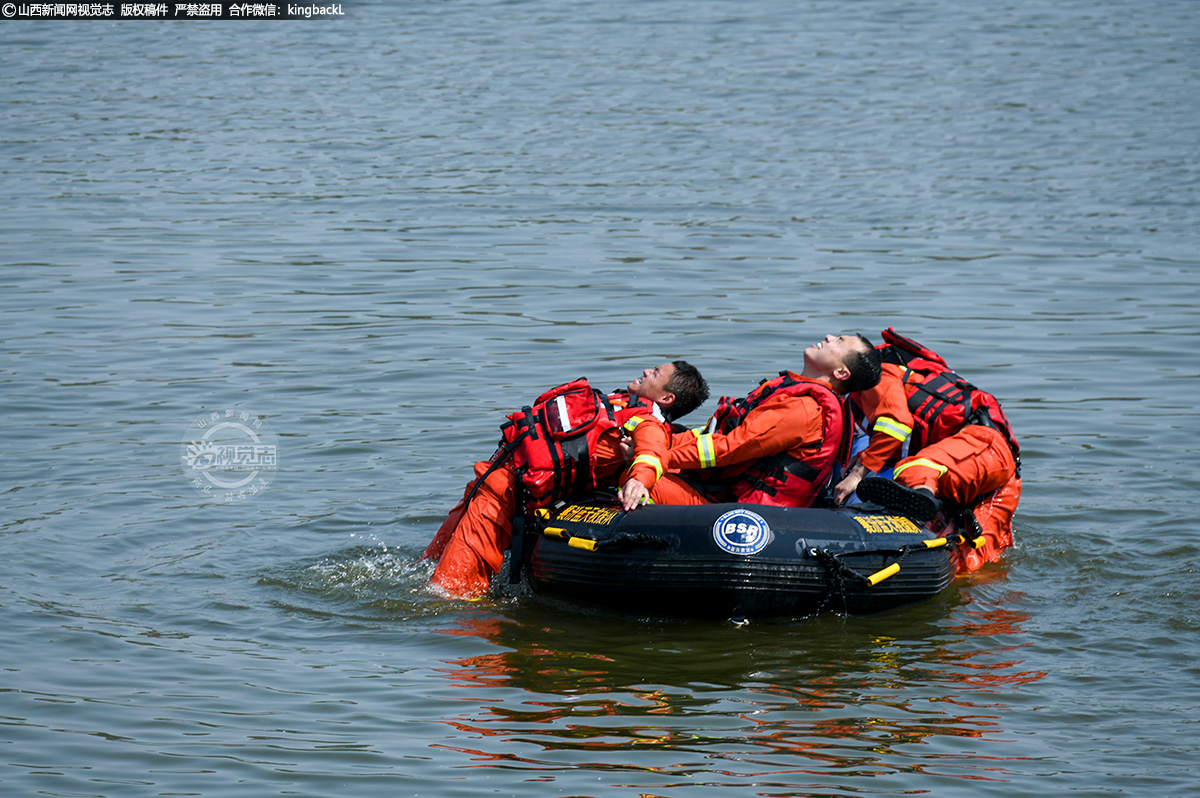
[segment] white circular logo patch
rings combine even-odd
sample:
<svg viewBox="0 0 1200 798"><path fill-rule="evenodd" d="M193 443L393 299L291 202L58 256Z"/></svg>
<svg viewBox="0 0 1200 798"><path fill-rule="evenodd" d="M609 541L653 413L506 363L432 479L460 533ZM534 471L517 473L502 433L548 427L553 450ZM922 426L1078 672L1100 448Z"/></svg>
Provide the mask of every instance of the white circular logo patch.
<svg viewBox="0 0 1200 798"><path fill-rule="evenodd" d="M245 411L226 409L207 413L196 420L189 428L182 445L182 461L192 485L201 493L223 503L233 503L255 496L267 487L278 468L278 452L274 433L264 419Z"/></svg>
<svg viewBox="0 0 1200 798"><path fill-rule="evenodd" d="M723 550L732 554L747 556L759 553L766 547L770 540L770 528L764 518L749 510L735 509L724 514L714 523L713 532L714 541Z"/></svg>

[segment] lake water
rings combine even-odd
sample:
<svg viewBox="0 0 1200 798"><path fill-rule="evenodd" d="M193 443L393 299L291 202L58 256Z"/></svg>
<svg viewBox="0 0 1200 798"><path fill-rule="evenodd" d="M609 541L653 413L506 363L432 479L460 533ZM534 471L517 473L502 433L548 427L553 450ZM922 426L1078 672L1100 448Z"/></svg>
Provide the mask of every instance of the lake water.
<svg viewBox="0 0 1200 798"><path fill-rule="evenodd" d="M0 794L55 796L835 796L1196 795L1200 752L1200 542L1196 530L1200 412L1200 7L1191 2L780 2L356 2L339 19L260 23L0 22L0 492ZM478 460L492 452L502 414L577 375L614 389L651 363L682 356L700 365L717 393L744 393L826 332L890 327L922 340L1003 401L1024 448L1025 489L1013 551L930 602L877 616L749 624L632 618L515 595L462 604L431 595L418 556ZM196 489L180 452L203 420L229 413L270 433L279 468L241 497Z"/></svg>

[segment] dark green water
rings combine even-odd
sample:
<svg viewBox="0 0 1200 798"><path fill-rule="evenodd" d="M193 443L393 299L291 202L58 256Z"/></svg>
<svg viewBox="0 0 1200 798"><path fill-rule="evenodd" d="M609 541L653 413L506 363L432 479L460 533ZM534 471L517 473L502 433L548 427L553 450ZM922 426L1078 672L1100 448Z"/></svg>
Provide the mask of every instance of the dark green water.
<svg viewBox="0 0 1200 798"><path fill-rule="evenodd" d="M268 23L0 23L0 492L0 793L54 796L527 796L1192 795L1200 752L1197 579L1200 158L1200 10L1193 3L661 2L431 2L354 4L340 20ZM927 343L1004 402L1026 453L1016 549L931 602L879 616L749 625L629 618L517 596L461 605L431 595L418 556L478 459L490 453L502 413L581 373L605 388L623 385L645 365L681 355L702 367L717 393L744 393L762 377L798 364L802 347L827 332L892 326ZM229 410L262 420L274 435L279 467L259 494L225 504L193 488L180 449L197 419Z"/></svg>

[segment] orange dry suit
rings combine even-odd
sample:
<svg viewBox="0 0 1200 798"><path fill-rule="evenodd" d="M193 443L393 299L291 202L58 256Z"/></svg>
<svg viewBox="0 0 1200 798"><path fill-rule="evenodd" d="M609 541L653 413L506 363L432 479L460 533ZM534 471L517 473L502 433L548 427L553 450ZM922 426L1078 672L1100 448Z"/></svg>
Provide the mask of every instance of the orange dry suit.
<svg viewBox="0 0 1200 798"><path fill-rule="evenodd" d="M870 443L857 459L868 471L877 472L894 462L894 480L911 488L926 487L943 500L972 510L974 531L984 541L978 548L964 548L955 553L960 571L974 570L987 561L994 561L1012 543L1011 520L1020 496L1019 448L1008 420L994 396L978 389L950 369L944 360L932 350L889 329L882 332L884 343L879 347L884 364L880 383L870 390L850 395L856 417L870 430Z"/></svg>
<svg viewBox="0 0 1200 798"><path fill-rule="evenodd" d="M564 406L557 401L562 389L576 390L579 380L543 394L533 406L511 415L502 429L505 436L492 460L475 463L476 479L466 486L463 498L445 520L422 556L438 562L431 581L448 593L462 598L485 594L491 577L499 570L513 535L512 519L521 509L521 497L525 495L531 508L598 485L621 484L634 477L651 489L662 474L670 433L658 405L621 392L599 397L603 420L587 428L587 453L564 467L574 475L572 480L544 479L544 463L562 457L561 450L536 452L539 442L555 447L546 431L562 425L546 417L546 399L561 410ZM549 423L525 440L535 445L516 455L505 454L523 422L513 420L525 417L533 427ZM634 460L626 467L620 441L626 436L633 438ZM550 491L532 498L530 484L536 490L547 485L560 485L562 492ZM579 455L583 442L567 440L562 448ZM568 399L568 411L575 402ZM535 472L532 481L524 478Z"/></svg>
<svg viewBox="0 0 1200 798"><path fill-rule="evenodd" d="M650 498L658 504L701 504L725 500L781 506L810 506L829 482L835 463L845 463L849 448L849 417L839 396L826 383L785 371L777 378L764 382L745 398L723 397L705 430L673 435L669 467L690 473L682 475L673 474L660 481Z"/></svg>

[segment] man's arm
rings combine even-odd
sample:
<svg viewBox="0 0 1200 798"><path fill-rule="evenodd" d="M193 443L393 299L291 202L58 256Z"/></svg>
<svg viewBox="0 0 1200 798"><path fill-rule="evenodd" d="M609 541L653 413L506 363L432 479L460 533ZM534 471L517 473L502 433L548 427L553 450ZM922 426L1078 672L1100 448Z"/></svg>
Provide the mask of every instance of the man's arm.
<svg viewBox="0 0 1200 798"><path fill-rule="evenodd" d="M884 364L882 378L877 386L858 395L857 400L870 426L870 439L867 447L856 457L856 461L835 488L834 497L836 503L841 504L856 490L859 483L865 476L879 472L897 460L904 444L911 435L914 421L908 406L902 382L902 368L893 364Z"/></svg>
<svg viewBox="0 0 1200 798"><path fill-rule="evenodd" d="M621 488L618 497L627 512L648 501L650 491L664 472L667 466L670 433L666 424L648 415L635 417L624 425L630 433L633 445L633 458L621 479Z"/></svg>
<svg viewBox="0 0 1200 798"><path fill-rule="evenodd" d="M671 448L669 455L670 467L685 470L736 465L767 457L799 447L820 444L823 434L823 421L820 407L814 399L804 396L779 395L769 398L749 413L739 426L727 434L707 434L693 433Z"/></svg>

